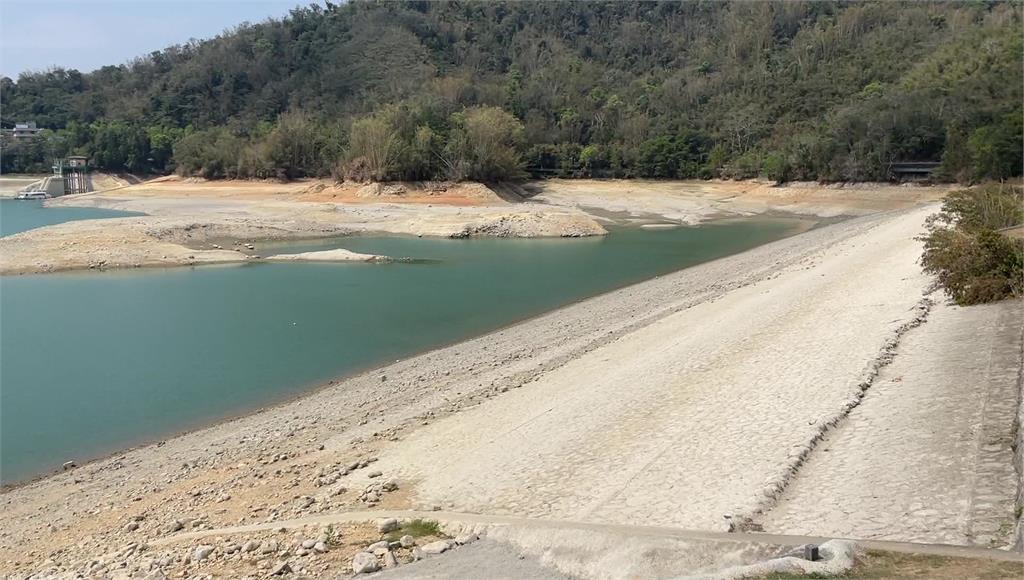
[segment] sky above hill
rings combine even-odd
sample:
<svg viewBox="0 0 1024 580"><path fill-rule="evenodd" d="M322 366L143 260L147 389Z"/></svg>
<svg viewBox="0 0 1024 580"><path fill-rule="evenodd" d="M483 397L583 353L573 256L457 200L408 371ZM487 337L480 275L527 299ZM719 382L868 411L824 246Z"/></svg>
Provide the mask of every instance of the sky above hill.
<svg viewBox="0 0 1024 580"><path fill-rule="evenodd" d="M308 4L311 0L0 0L0 75L16 78L21 72L57 66L88 72L109 64L121 64L133 58L171 45L214 36L242 22L259 22L269 17L280 18L296 5Z"/></svg>

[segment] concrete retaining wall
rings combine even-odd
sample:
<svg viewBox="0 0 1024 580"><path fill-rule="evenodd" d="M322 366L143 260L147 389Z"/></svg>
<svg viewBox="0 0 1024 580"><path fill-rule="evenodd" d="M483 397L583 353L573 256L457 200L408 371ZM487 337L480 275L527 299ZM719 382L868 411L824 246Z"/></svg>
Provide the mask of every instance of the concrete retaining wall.
<svg viewBox="0 0 1024 580"><path fill-rule="evenodd" d="M1022 324L1022 345L1020 362L1018 373L1018 410L1015 423L1014 452L1014 465L1017 474L1018 484L1016 499L1016 524L1014 548L1019 552L1024 552L1024 324Z"/></svg>

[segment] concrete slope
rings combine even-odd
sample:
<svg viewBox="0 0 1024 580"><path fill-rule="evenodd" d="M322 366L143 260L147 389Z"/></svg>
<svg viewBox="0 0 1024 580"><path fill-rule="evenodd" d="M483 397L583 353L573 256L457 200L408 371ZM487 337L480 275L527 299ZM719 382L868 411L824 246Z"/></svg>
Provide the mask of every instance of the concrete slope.
<svg viewBox="0 0 1024 580"><path fill-rule="evenodd" d="M726 530L734 520L750 517L768 506L824 431L857 403L897 336L920 321L929 280L916 264L922 248L916 238L931 207L895 215L880 224L782 271L775 276L671 315L579 357L518 390L458 416L424 427L380 458L381 470L418 482L416 501L463 511L591 521Z"/></svg>

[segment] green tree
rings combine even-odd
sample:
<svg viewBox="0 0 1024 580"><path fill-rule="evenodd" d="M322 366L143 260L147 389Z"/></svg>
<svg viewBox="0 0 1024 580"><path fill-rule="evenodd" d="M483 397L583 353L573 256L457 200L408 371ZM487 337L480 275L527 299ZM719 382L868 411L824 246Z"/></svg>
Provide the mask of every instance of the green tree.
<svg viewBox="0 0 1024 580"><path fill-rule="evenodd" d="M401 153L402 145L397 131L382 116L371 116L356 121L352 124L348 146L346 150L345 177L354 181L385 180L391 178Z"/></svg>
<svg viewBox="0 0 1024 580"><path fill-rule="evenodd" d="M974 179L1003 179L1021 175L1024 152L1024 120L1021 112L1017 111L1006 116L997 124L984 126L975 130L967 142L974 170Z"/></svg>
<svg viewBox="0 0 1024 580"><path fill-rule="evenodd" d="M446 149L448 166L454 179L468 179L487 181L517 178L523 174L523 165L519 150L523 134L523 126L514 116L496 107L476 107L451 115L452 132Z"/></svg>

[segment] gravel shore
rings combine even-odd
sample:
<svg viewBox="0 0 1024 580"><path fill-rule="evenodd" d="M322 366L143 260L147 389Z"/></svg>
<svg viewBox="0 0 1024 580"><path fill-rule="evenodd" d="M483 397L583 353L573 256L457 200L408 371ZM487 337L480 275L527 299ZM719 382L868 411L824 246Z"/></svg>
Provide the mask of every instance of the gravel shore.
<svg viewBox="0 0 1024 580"><path fill-rule="evenodd" d="M855 408L889 360L901 332L928 332L929 283L917 264L921 226L934 205L852 219L587 300L486 335L335 382L292 402L90 463L5 491L0 497L0 570L20 578L35 572L100 576L223 572L264 575L282 561L316 576L346 569L356 544L367 541L365 529L314 530L301 537L261 538L274 551L241 551L235 538L208 539L209 544L149 545L178 533L368 508L461 510L617 523L661 524L708 529L739 529L772 507L829 428ZM327 534L327 554L300 547Z"/></svg>

